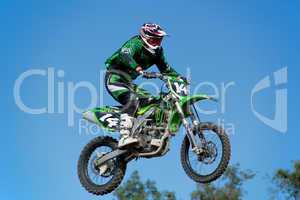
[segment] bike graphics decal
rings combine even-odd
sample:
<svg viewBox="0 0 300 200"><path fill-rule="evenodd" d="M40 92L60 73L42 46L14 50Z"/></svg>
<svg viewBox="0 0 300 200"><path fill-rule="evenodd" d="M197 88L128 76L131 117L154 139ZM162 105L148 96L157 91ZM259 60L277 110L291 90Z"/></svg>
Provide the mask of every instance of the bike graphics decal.
<svg viewBox="0 0 300 200"><path fill-rule="evenodd" d="M101 116L100 116L99 120L106 126L110 128L113 128L118 127L119 123L119 117L111 113L107 113L105 114Z"/></svg>
<svg viewBox="0 0 300 200"><path fill-rule="evenodd" d="M184 83L180 83L176 82L174 84L176 93L180 94L187 95L187 88Z"/></svg>

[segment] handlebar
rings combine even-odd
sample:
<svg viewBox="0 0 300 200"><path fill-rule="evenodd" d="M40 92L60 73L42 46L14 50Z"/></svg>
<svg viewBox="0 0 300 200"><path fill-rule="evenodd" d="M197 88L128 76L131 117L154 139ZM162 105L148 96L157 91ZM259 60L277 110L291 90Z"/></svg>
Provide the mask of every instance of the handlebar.
<svg viewBox="0 0 300 200"><path fill-rule="evenodd" d="M142 72L142 76L147 79L151 79L158 78L162 80L162 81L166 81L168 78L167 76L161 73L157 72ZM191 84L190 83L185 77L181 76L177 77L181 79L187 84Z"/></svg>
<svg viewBox="0 0 300 200"><path fill-rule="evenodd" d="M163 74L156 72L143 72L142 76L147 79L152 79L157 78L162 79L163 78Z"/></svg>

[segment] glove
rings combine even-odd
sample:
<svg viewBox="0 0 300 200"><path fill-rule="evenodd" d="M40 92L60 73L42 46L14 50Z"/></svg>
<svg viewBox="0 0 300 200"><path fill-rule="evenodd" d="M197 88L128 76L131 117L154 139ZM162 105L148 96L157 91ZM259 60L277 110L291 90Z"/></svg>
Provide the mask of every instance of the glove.
<svg viewBox="0 0 300 200"><path fill-rule="evenodd" d="M143 73L143 70L141 66L139 66L136 68L136 72L137 72L142 75L143 75L144 71Z"/></svg>

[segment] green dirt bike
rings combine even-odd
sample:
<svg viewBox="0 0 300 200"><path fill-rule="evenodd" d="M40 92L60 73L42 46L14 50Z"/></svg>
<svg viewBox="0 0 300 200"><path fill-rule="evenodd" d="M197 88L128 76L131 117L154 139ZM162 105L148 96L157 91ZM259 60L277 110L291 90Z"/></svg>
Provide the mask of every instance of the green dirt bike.
<svg viewBox="0 0 300 200"><path fill-rule="evenodd" d="M231 147L228 136L222 128L210 122L201 122L194 104L199 101L206 100L216 100L208 95L201 94L189 96L187 88L187 82L174 77L152 72L147 72L143 74L145 78L158 78L162 80L168 91L166 92L161 92L156 101L146 106L139 108L132 130L132 134L139 140L139 144L135 146L125 149L118 149L118 141L112 137L106 136L101 136L94 139L87 144L82 151L78 163L78 174L81 184L87 191L96 195L103 195L111 192L119 186L125 174L127 163L134 159L142 157L145 158L160 157L165 155L169 150L170 139L178 132L182 124L187 132L181 146L181 161L183 169L190 178L196 182L201 183L208 183L213 181L220 177L227 168L230 158ZM92 109L83 113L84 118L98 125L107 131L114 132L118 132L119 116L122 111L122 107L106 107Z"/></svg>

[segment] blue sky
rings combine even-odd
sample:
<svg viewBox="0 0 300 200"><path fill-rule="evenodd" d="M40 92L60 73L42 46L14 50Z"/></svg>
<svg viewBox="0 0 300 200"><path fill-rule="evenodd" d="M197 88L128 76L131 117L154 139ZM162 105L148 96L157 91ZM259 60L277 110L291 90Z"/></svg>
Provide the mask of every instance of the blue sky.
<svg viewBox="0 0 300 200"><path fill-rule="evenodd" d="M224 118L226 123L234 123L236 133L230 137L232 144L232 157L231 164L240 163L243 169L250 169L258 173L256 178L246 184L247 194L244 199L249 200L255 199L267 200L269 183L266 174L271 174L279 167L290 168L293 160L299 159L297 116L299 98L297 87L299 83L298 55L299 51L299 4L295 1L250 1L246 2L223 1L119 1L75 1L70 2L50 1L11 1L0 2L0 34L1 46L0 50L1 78L2 137L1 142L1 172L0 193L1 199L28 199L33 200L46 199L99 199L89 194L80 186L76 173L76 163L81 149L94 135L79 134L79 126L67 127L66 99L64 114L57 113L57 100L55 100L55 114L31 115L20 110L13 97L13 88L16 80L25 70L36 69L47 70L48 66L65 72L64 78L56 78L56 85L59 81L64 83L86 81L93 83L99 93L104 92L105 101L97 104L116 104L104 89L99 72L104 69L104 62L120 45L137 32L142 23L150 21L160 23L172 35L164 41L164 45L169 61L176 70L184 74L188 66L191 70L193 83L209 81L220 87L221 83L235 82L234 86L229 89L226 96L226 112L210 116L201 116L205 120L214 120L219 117ZM288 87L288 132L283 134L267 126L257 119L251 111L250 98L252 89L259 80L286 66L288 67L288 84L280 88ZM163 158L143 160L129 164L126 179L133 170L138 170L144 179L149 178L156 181L159 187L177 192L180 199L187 199L190 192L195 188L195 184L185 175L180 165L179 149L183 135L182 130L172 142L172 150ZM47 105L47 77L37 76L25 81L21 89L21 97L26 104L36 108ZM270 117L274 115L275 95L275 86L256 96L255 105L258 111ZM89 93L83 89L76 93L75 102L78 107L86 107L90 101ZM75 117L75 125L81 116L77 113ZM203 88L203 92L211 93L210 88ZM107 196L100 199L112 199Z"/></svg>

